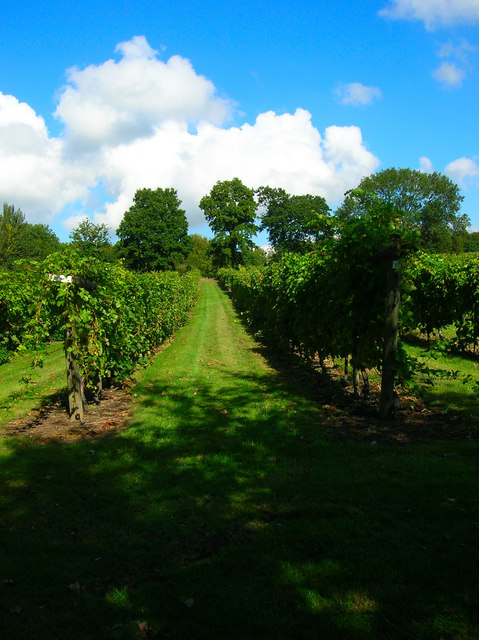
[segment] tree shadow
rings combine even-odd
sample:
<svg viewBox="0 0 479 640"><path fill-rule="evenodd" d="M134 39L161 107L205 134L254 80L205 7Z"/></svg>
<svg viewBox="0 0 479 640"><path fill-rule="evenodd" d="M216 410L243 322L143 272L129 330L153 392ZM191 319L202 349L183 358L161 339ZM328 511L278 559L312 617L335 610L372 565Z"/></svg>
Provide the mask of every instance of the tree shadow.
<svg viewBox="0 0 479 640"><path fill-rule="evenodd" d="M186 389L182 381L166 376L140 388L137 416L127 431L98 442L44 444L8 439L0 460L3 489L1 542L4 601L0 627L1 638L86 638L263 639L454 637L468 628L472 638L479 628L479 615L471 596L475 592L479 559L472 523L477 518L478 475L474 473L476 448L462 449L456 458L435 456L428 450L407 456L403 451L330 441L319 415L305 397L274 372L239 377L223 367L221 388L203 381L200 389ZM462 477L468 477L468 492L462 496Z"/></svg>

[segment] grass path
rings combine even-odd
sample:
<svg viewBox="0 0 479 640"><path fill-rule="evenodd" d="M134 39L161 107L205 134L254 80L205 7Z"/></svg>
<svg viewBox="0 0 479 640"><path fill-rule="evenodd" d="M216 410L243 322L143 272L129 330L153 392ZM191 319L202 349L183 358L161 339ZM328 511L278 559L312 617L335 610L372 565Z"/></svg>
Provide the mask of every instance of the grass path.
<svg viewBox="0 0 479 640"><path fill-rule="evenodd" d="M102 441L46 445L10 438L0 444L0 590L0 638L53 640L158 638L165 640L425 639L466 640L479 637L479 614L476 595L479 564L478 445L465 443L388 447L334 441L300 379L292 381L268 365L255 342L244 332L226 295L212 282L204 282L195 314L174 340L141 375L135 389L134 412L130 429Z"/></svg>

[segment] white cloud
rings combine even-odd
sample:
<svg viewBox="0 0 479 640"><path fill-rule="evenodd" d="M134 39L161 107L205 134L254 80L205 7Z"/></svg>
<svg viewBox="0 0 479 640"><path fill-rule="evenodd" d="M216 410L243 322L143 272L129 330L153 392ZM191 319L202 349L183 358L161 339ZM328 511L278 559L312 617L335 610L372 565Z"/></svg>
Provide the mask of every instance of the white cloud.
<svg viewBox="0 0 479 640"><path fill-rule="evenodd" d="M424 156L423 156L419 159L420 167L420 171L426 173L431 173L433 170L433 166L432 162L428 157Z"/></svg>
<svg viewBox="0 0 479 640"><path fill-rule="evenodd" d="M441 82L444 88L450 88L459 87L471 66L469 62L469 54L477 48L464 39L463 39L456 45L451 42L443 44L438 53L439 58L446 58L450 60L442 63L439 68L432 73L432 76Z"/></svg>
<svg viewBox="0 0 479 640"><path fill-rule="evenodd" d="M109 60L99 65L91 65L83 69L73 68L68 71L68 84L61 90L59 102L55 114L65 125L69 141L76 149L93 148L102 144L116 144L143 136L151 135L158 124L166 120L186 121L194 124L205 119L220 124L230 115L231 103L216 96L215 87L211 81L196 73L188 59L173 55L167 62L160 61L143 36L137 36L128 42L120 43L116 49L122 56L119 61Z"/></svg>
<svg viewBox="0 0 479 640"><path fill-rule="evenodd" d="M383 9L379 11L379 15L386 18L395 19L418 20L423 21L427 29L431 30L438 27L456 24L467 24L479 22L479 4L478 0L389 0L389 2Z"/></svg>
<svg viewBox="0 0 479 640"><path fill-rule="evenodd" d="M471 158L462 157L453 161L446 166L445 171L446 174L458 183L463 185L467 183L468 181L477 182L479 178L479 164Z"/></svg>
<svg viewBox="0 0 479 640"><path fill-rule="evenodd" d="M90 219L87 215L72 215L63 221L63 225L66 230L70 232L77 227L81 223Z"/></svg>
<svg viewBox="0 0 479 640"><path fill-rule="evenodd" d="M22 207L32 221L51 221L54 214L59 212L65 204L76 199L86 192L85 182L88 171L74 163L66 165L62 162L62 141L49 137L43 118L37 115L29 105L19 102L15 97L0 93L0 199Z"/></svg>
<svg viewBox="0 0 479 640"><path fill-rule="evenodd" d="M119 43L115 48L115 52L120 52L125 58L134 59L154 59L158 52L151 47L144 36L134 36L131 40Z"/></svg>
<svg viewBox="0 0 479 640"><path fill-rule="evenodd" d="M376 87L367 86L356 82L357 83L341 84L334 90L335 99L340 103L344 105L362 106L371 104L374 100L382 98L382 93L380 89Z"/></svg>
<svg viewBox="0 0 479 640"><path fill-rule="evenodd" d="M432 74L433 77L442 83L443 87L448 88L460 87L465 76L465 71L454 63L448 62L443 62Z"/></svg>
<svg viewBox="0 0 479 640"><path fill-rule="evenodd" d="M23 209L29 220L51 223L55 214L66 219L65 226L70 231L87 212L97 221L116 229L137 188L175 187L184 205L192 230L205 222L197 203L216 181L237 176L250 187L265 185L284 188L292 194L310 193L324 196L332 206L339 203L345 191L376 170L380 161L365 147L359 127L326 126L323 136L312 123L310 113L303 109L280 115L271 111L259 114L254 123L236 127L224 125L232 107L229 101L218 98L213 83L195 72L190 62L177 55L162 63L143 36L117 46L121 60L69 71L69 83L60 93L56 114L66 127L59 137L49 136L43 119L26 104L11 96L0 96L0 198ZM95 205L100 194L105 204Z"/></svg>
<svg viewBox="0 0 479 640"><path fill-rule="evenodd" d="M105 154L103 165L105 169L101 178L115 196L115 202L107 205L104 214L98 216L96 220L116 229L124 212L130 205L136 189L140 187L176 187L192 225L200 225L204 219L197 205L202 196L208 192L216 181L238 177L252 189L262 185L285 188L288 192L297 194L308 193L323 195L329 202L338 203L346 190L357 184L363 176L372 173L379 165L378 159L363 146L360 128L354 127L327 127L324 138L311 123L311 114L299 108L294 114L278 115L271 111L259 115L255 123L226 129L204 122L195 134L189 133L186 126L175 123L167 123L157 130L154 136L110 149Z"/></svg>

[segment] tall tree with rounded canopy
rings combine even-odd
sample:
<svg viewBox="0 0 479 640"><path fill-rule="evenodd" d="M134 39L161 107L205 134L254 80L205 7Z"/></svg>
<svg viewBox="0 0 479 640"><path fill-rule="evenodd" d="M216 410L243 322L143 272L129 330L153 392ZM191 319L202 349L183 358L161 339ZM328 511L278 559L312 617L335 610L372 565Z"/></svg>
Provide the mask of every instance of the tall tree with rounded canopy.
<svg viewBox="0 0 479 640"><path fill-rule="evenodd" d="M190 240L188 236L188 224L184 210L180 208L181 204L175 189L169 188L152 190L148 188L136 190L133 204L125 214L117 230L117 234L119 238L119 255L124 258L128 267L137 271L172 270L188 253L190 246Z"/></svg>
<svg viewBox="0 0 479 640"><path fill-rule="evenodd" d="M390 168L362 179L357 189L350 193L336 212L340 218L346 219L352 216L364 216L374 208L376 197L378 203L391 205L397 213L397 224L399 228L419 231L421 245L425 248L430 247L438 233L438 229L445 229L448 233L463 232L470 223L468 216L460 214L461 203L464 198L460 193L459 187L448 177L437 172L429 173L408 169ZM358 197L358 191L363 191L362 197Z"/></svg>
<svg viewBox="0 0 479 640"><path fill-rule="evenodd" d="M3 211L0 215L0 267L6 269L12 269L15 261L24 257L24 237L27 224L23 212L19 209L15 209L14 205L10 205L3 203Z"/></svg>
<svg viewBox="0 0 479 640"><path fill-rule="evenodd" d="M98 248L110 245L109 232L108 226L102 223L99 224L95 223L88 219L83 219L78 225L70 234L70 238L73 244L79 247L90 248Z"/></svg>
<svg viewBox="0 0 479 640"><path fill-rule="evenodd" d="M259 204L265 208L262 219L261 229L267 230L269 243L274 247L275 251L281 254L286 252L305 253L313 248L322 234L311 226L312 218L319 216L328 216L330 209L323 197L310 195L291 195L281 188L274 188L267 186L261 186L256 192Z"/></svg>
<svg viewBox="0 0 479 640"><path fill-rule="evenodd" d="M70 234L71 244L74 247L80 249L83 253L93 255L98 258L107 261L113 261L114 251L109 236L109 227L103 223L95 223L88 219L84 219L78 225Z"/></svg>
<svg viewBox="0 0 479 640"><path fill-rule="evenodd" d="M252 247L251 237L259 230L255 223L257 206L254 196L254 191L245 186L238 177L231 180L218 181L212 188L209 194L204 196L201 200L199 206L203 211L206 219L215 235L212 244L216 266L231 266L235 267L243 263L245 252Z"/></svg>

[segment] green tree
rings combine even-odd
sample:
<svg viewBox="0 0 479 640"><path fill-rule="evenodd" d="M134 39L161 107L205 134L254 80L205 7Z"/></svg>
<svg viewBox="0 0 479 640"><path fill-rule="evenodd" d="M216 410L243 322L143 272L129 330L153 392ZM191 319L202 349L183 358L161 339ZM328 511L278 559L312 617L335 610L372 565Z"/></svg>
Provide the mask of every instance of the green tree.
<svg viewBox="0 0 479 640"><path fill-rule="evenodd" d="M23 245L23 258L31 259L41 261L54 252L61 250L61 244L59 239L53 230L47 224L32 224L26 223L24 228Z"/></svg>
<svg viewBox="0 0 479 640"><path fill-rule="evenodd" d="M434 241L439 241L444 246L445 238L438 229L444 229L451 234L464 231L470 223L468 216L460 213L461 203L464 198L460 193L459 187L446 176L439 173L425 173L417 170L390 168L362 179L357 189L347 195L337 214L340 218L361 217L375 205L374 196L378 203L391 205L397 214L397 228L419 231L422 248L433 249ZM358 190L363 192L362 198L357 196Z"/></svg>
<svg viewBox="0 0 479 640"><path fill-rule="evenodd" d="M81 221L75 229L70 233L71 245L76 248L80 249L86 255L93 255L99 259L110 262L114 260L114 252L109 235L110 229L106 224L93 222L87 219Z"/></svg>
<svg viewBox="0 0 479 640"><path fill-rule="evenodd" d="M469 252L479 252L479 231L475 231L470 233L466 233L464 237L464 251Z"/></svg>
<svg viewBox="0 0 479 640"><path fill-rule="evenodd" d="M251 249L248 249L244 256L244 260L245 266L253 266L258 267L266 265L268 262L268 256L265 250L259 246L255 246Z"/></svg>
<svg viewBox="0 0 479 640"><path fill-rule="evenodd" d="M265 208L262 218L261 229L267 230L269 242L279 255L287 252L304 253L311 250L323 234L311 226L312 219L318 216L328 216L330 212L329 207L323 197L310 195L291 195L281 188L272 188L268 186L261 186L256 192L259 204Z"/></svg>
<svg viewBox="0 0 479 640"><path fill-rule="evenodd" d="M125 214L117 230L119 250L120 256L125 258L127 266L136 271L151 271L172 270L183 260L188 253L191 242L188 235L188 225L184 210L180 208L181 202L178 198L176 190L171 188L153 190L146 188L137 190L133 204Z"/></svg>
<svg viewBox="0 0 479 640"><path fill-rule="evenodd" d="M212 241L212 247L216 266L231 266L235 267L244 262L244 255L248 249L252 247L251 237L259 230L255 223L257 206L254 196L254 191L245 186L238 177L228 181L219 181L214 185L209 194L204 196L201 200L199 206L203 211L206 219L215 235Z"/></svg>
<svg viewBox="0 0 479 640"><path fill-rule="evenodd" d="M78 248L98 248L107 246L111 244L109 237L109 229L107 225L94 223L88 219L83 219L78 225L70 234L71 243Z"/></svg>
<svg viewBox="0 0 479 640"><path fill-rule="evenodd" d="M15 261L22 258L24 254L25 234L26 223L24 213L19 209L15 209L14 205L3 203L3 211L0 215L0 267L4 269L12 269Z"/></svg>
<svg viewBox="0 0 479 640"><path fill-rule="evenodd" d="M14 268L14 262L21 259L42 260L52 253L61 249L61 244L55 233L46 224L31 224L26 221L23 212L12 205L4 203L3 211L0 215L0 268L10 270Z"/></svg>
<svg viewBox="0 0 479 640"><path fill-rule="evenodd" d="M428 249L435 253L454 253L454 248L453 235L447 227L435 225L431 230L429 237L429 244Z"/></svg>
<svg viewBox="0 0 479 640"><path fill-rule="evenodd" d="M211 243L209 239L198 234L190 235L191 248L184 262L184 266L189 270L198 269L204 277L212 276L214 272L213 262L213 258L211 250Z"/></svg>

